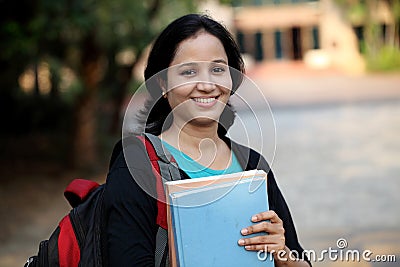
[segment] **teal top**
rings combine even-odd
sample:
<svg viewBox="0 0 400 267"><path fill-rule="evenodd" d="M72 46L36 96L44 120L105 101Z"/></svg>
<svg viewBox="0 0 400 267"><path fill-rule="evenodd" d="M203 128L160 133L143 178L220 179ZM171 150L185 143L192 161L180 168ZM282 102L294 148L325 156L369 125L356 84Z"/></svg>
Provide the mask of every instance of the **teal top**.
<svg viewBox="0 0 400 267"><path fill-rule="evenodd" d="M208 168L200 164L184 153L164 141L162 141L164 145L175 159L178 165L181 169L187 173L190 178L195 178L226 174L234 173L243 171L241 166L234 153L232 151L232 158L230 166L226 169L218 170Z"/></svg>

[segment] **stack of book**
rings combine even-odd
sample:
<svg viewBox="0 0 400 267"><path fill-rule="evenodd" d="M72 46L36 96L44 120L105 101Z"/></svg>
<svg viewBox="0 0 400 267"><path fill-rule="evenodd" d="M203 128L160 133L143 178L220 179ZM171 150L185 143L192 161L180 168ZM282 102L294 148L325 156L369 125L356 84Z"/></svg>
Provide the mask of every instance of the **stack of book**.
<svg viewBox="0 0 400 267"><path fill-rule="evenodd" d="M169 243L170 247L170 259L172 267L209 267L216 266L243 267L274 266L272 255L259 257L259 253L252 251L247 251L237 243L239 239L246 238L240 234L241 229L252 225L251 217L256 214L268 210L267 175L263 170L253 170L238 173L208 177L166 182L166 187ZM257 235L268 233L257 233Z"/></svg>

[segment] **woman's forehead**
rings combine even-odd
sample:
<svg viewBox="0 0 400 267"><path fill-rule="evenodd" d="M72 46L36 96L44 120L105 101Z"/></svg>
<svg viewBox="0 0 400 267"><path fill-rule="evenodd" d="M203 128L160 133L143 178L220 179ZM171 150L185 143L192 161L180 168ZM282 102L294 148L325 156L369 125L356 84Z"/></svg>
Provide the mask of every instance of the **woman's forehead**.
<svg viewBox="0 0 400 267"><path fill-rule="evenodd" d="M185 40L181 42L178 46L174 57L170 65L176 65L188 62L201 61L223 61L227 62L227 56L223 45L219 39L213 35L206 32L201 32L193 37Z"/></svg>

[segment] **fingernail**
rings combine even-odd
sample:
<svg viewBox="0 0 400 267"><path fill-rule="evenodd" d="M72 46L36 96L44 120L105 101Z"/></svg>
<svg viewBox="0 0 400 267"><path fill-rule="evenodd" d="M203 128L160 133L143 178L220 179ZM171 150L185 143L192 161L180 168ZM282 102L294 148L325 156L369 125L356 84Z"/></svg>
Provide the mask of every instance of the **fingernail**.
<svg viewBox="0 0 400 267"><path fill-rule="evenodd" d="M241 233L244 235L248 234L248 229L245 228L241 230Z"/></svg>
<svg viewBox="0 0 400 267"><path fill-rule="evenodd" d="M244 248L247 250L251 249L250 248L250 246L245 246Z"/></svg>
<svg viewBox="0 0 400 267"><path fill-rule="evenodd" d="M257 216L253 216L251 219L253 220L251 221L257 221Z"/></svg>
<svg viewBox="0 0 400 267"><path fill-rule="evenodd" d="M244 245L244 241L245 240L241 239L239 240L238 241L239 246L240 245Z"/></svg>

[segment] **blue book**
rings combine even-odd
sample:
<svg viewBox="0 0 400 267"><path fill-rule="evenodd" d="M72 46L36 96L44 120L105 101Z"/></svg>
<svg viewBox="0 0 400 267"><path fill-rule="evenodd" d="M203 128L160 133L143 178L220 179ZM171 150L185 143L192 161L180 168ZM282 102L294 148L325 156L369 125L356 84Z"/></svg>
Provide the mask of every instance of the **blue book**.
<svg viewBox="0 0 400 267"><path fill-rule="evenodd" d="M167 198L169 202L168 208L170 251L172 266L185 267L206 267L219 266L240 267L247 266L256 267L274 266L272 255L267 255L267 260L264 253L261 258L257 252L247 251L236 242L242 237L240 230L254 223L249 219L255 214L268 210L267 182L267 174L263 171L255 170L233 174L168 182L166 184Z"/></svg>

